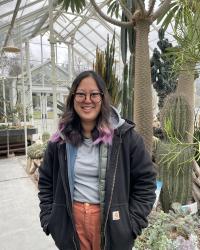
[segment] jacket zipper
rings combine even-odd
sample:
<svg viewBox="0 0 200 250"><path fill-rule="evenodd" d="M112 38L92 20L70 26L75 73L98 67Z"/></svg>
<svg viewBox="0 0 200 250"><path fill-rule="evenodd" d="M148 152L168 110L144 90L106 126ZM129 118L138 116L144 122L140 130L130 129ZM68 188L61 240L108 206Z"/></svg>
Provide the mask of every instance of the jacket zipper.
<svg viewBox="0 0 200 250"><path fill-rule="evenodd" d="M117 153L115 168L115 170L113 180L111 191L111 195L110 198L107 212L106 217L104 228L104 233L105 241L104 250L106 250L106 242L107 244L106 235L106 226L108 219L109 212L111 205L113 194L115 184L116 176L117 169L119 156L121 141L122 143L121 134L120 132L120 141Z"/></svg>

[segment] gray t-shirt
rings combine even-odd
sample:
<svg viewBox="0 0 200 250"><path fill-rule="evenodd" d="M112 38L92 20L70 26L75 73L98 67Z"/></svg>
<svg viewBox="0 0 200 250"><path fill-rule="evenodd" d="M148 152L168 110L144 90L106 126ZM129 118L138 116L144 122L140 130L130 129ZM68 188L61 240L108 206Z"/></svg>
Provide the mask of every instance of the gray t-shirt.
<svg viewBox="0 0 200 250"><path fill-rule="evenodd" d="M78 148L77 155L75 162L74 179L74 201L93 203L93 204L97 204L100 202L99 197L99 147L98 145L94 145L92 139L84 139L84 141L80 147Z"/></svg>

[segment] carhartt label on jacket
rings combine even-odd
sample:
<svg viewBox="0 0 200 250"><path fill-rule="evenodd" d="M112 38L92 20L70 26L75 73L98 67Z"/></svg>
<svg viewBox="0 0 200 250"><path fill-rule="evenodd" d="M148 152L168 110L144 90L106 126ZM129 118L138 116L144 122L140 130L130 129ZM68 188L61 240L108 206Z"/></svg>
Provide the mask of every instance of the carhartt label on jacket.
<svg viewBox="0 0 200 250"><path fill-rule="evenodd" d="M113 211L112 216L113 220L120 220L120 216L119 211Z"/></svg>

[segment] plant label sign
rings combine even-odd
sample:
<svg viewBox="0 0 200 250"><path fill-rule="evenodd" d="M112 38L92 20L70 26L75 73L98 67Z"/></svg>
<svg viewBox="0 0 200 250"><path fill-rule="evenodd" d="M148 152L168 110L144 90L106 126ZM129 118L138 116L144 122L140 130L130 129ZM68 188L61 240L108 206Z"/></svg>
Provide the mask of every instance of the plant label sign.
<svg viewBox="0 0 200 250"><path fill-rule="evenodd" d="M157 179L156 184L157 187L155 192L156 194L156 198L153 208L156 208L158 204L160 194L163 184L163 182L162 181L158 181Z"/></svg>
<svg viewBox="0 0 200 250"><path fill-rule="evenodd" d="M195 214L199 211L198 210L197 202L196 202L186 205L181 206L182 210L186 212L189 212L191 214Z"/></svg>

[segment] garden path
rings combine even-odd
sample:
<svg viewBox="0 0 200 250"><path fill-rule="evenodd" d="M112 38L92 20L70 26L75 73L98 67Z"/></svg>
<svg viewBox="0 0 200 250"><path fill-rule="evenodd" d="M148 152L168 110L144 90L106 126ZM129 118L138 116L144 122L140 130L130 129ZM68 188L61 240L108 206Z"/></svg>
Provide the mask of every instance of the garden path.
<svg viewBox="0 0 200 250"><path fill-rule="evenodd" d="M52 237L46 237L42 230L40 226L39 217L39 203L37 195L37 188L35 184L25 170L25 164L24 156L16 157L0 159L0 220L1 227L0 234L0 250L5 250L55 250L56 248L51 238Z"/></svg>

